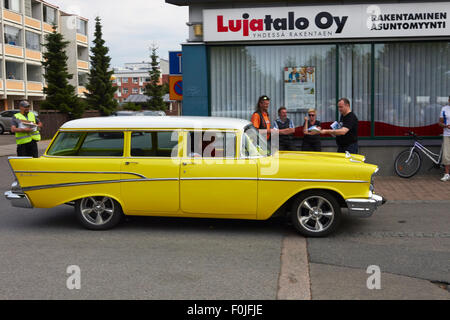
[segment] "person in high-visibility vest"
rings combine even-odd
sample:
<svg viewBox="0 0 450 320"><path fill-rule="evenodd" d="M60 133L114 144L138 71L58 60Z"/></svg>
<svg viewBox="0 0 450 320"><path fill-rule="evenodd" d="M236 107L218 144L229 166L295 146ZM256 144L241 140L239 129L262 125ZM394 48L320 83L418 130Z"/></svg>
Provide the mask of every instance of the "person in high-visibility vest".
<svg viewBox="0 0 450 320"><path fill-rule="evenodd" d="M31 157L38 158L38 151L37 142L41 140L41 137L39 131L42 126L41 121L37 118L33 112L30 112L30 104L25 100L20 102L19 106L20 112L15 114L12 119L11 132L15 134L15 136L17 147L17 155L20 157Z"/></svg>

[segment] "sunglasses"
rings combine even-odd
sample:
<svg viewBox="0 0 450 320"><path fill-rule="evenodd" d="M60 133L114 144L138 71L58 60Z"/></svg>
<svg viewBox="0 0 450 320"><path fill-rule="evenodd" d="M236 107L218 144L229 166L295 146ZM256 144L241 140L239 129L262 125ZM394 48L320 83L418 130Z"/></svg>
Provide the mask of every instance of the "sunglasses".
<svg viewBox="0 0 450 320"><path fill-rule="evenodd" d="M262 100L271 100L266 96L265 96L260 99Z"/></svg>
<svg viewBox="0 0 450 320"><path fill-rule="evenodd" d="M312 117L316 115L314 114L308 114L308 116Z"/></svg>

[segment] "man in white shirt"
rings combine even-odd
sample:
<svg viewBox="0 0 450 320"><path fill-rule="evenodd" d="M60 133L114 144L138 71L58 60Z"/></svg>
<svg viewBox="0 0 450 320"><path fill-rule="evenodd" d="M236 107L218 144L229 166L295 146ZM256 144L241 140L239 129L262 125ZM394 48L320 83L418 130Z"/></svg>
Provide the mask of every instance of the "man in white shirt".
<svg viewBox="0 0 450 320"><path fill-rule="evenodd" d="M450 95L449 97L449 104L443 107L440 114L439 124L443 129L443 138L442 151L443 149L442 158L442 163L445 167L445 173L441 181L450 181Z"/></svg>

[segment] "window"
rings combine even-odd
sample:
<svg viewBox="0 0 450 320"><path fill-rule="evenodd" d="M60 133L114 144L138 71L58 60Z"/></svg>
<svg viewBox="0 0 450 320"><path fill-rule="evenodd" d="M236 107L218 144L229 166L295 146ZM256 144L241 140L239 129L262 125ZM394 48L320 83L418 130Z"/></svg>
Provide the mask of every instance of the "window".
<svg viewBox="0 0 450 320"><path fill-rule="evenodd" d="M417 43L390 43L374 45L374 116L375 136L403 136L409 131L414 131L417 135L428 136L438 136L442 134L442 130L437 123L442 106L448 102L450 82L449 72L450 68L450 42L419 42Z"/></svg>
<svg viewBox="0 0 450 320"><path fill-rule="evenodd" d="M37 65L27 64L27 81L42 82L43 69L42 68L40 65Z"/></svg>
<svg viewBox="0 0 450 320"><path fill-rule="evenodd" d="M5 62L6 70L6 75L8 80L23 80L24 74L24 64L13 61L7 61Z"/></svg>
<svg viewBox="0 0 450 320"><path fill-rule="evenodd" d="M177 157L178 153L178 132L174 131L159 131L157 132L132 132L131 139L131 156L140 157Z"/></svg>
<svg viewBox="0 0 450 320"><path fill-rule="evenodd" d="M43 9L44 17L44 22L48 23L49 24L57 24L56 14L56 10L53 8L46 6L45 5Z"/></svg>
<svg viewBox="0 0 450 320"><path fill-rule="evenodd" d="M139 88L132 88L132 93L134 94L138 94L139 92Z"/></svg>
<svg viewBox="0 0 450 320"><path fill-rule="evenodd" d="M122 88L122 93L124 94L128 94L128 88Z"/></svg>
<svg viewBox="0 0 450 320"><path fill-rule="evenodd" d="M40 51L41 48L40 43L40 35L33 32L27 31L26 32L26 48L29 49L37 51Z"/></svg>
<svg viewBox="0 0 450 320"><path fill-rule="evenodd" d="M49 149L48 154L54 156L71 156L94 157L118 157L123 155L123 147L124 137L123 132L60 132Z"/></svg>
<svg viewBox="0 0 450 320"><path fill-rule="evenodd" d="M77 33L84 35L87 35L87 22L83 20L77 18Z"/></svg>
<svg viewBox="0 0 450 320"><path fill-rule="evenodd" d="M20 0L4 0L4 4L5 8L10 10L20 12Z"/></svg>
<svg viewBox="0 0 450 320"><path fill-rule="evenodd" d="M202 131L204 132L197 131L195 132L190 132L188 138L188 143L187 148L189 157L218 158L235 158L236 154L236 134L232 132Z"/></svg>
<svg viewBox="0 0 450 320"><path fill-rule="evenodd" d="M20 29L5 24L4 29L4 40L6 44L17 46L22 46L22 39L21 35L22 33Z"/></svg>
<svg viewBox="0 0 450 320"><path fill-rule="evenodd" d="M315 67L317 76L315 80L315 106L318 112L318 121L335 121L336 114L336 46L329 44L324 45L282 45L260 46L238 46L210 47L210 56L211 116L236 117L234 118L250 119L255 109L258 97L265 94L271 98L270 119L278 118L277 111L278 107L285 105L283 71L286 67L303 66ZM306 110L296 110L289 110L288 117L293 121L295 126L303 125Z"/></svg>
<svg viewBox="0 0 450 320"><path fill-rule="evenodd" d="M133 77L132 81L134 84L138 84L139 82L139 78L135 77Z"/></svg>
<svg viewBox="0 0 450 320"><path fill-rule="evenodd" d="M128 78L123 77L122 80L123 83L128 83Z"/></svg>

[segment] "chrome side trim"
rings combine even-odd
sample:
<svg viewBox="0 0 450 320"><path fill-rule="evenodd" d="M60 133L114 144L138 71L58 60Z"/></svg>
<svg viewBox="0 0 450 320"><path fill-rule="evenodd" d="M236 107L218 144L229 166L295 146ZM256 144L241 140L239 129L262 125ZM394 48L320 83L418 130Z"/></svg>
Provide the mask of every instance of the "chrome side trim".
<svg viewBox="0 0 450 320"><path fill-rule="evenodd" d="M300 179L280 178L259 178L259 180L264 181L281 181L300 182L324 182L343 183L367 183L370 181L360 180L344 180L324 179Z"/></svg>
<svg viewBox="0 0 450 320"><path fill-rule="evenodd" d="M43 185L27 187L23 187L22 189L25 193L25 191L30 191L46 189L66 187L86 185L103 184L117 183L126 182L131 182L166 181L178 181L178 178L154 178L150 179L147 178L143 179L133 179L113 180L91 181L82 182L66 183L47 185Z"/></svg>
<svg viewBox="0 0 450 320"><path fill-rule="evenodd" d="M249 180L256 181L259 179L257 178L236 177L193 177L191 178L180 178L180 180L184 180L188 181L193 180L234 180L232 181L239 180Z"/></svg>
<svg viewBox="0 0 450 320"><path fill-rule="evenodd" d="M143 175L137 173L131 172L114 172L86 171L29 171L17 170L19 171L15 171L15 173L58 173L77 174L126 174L138 176L145 179L146 177Z"/></svg>

